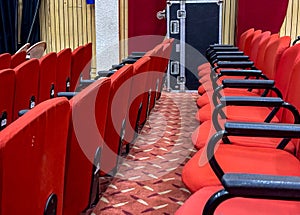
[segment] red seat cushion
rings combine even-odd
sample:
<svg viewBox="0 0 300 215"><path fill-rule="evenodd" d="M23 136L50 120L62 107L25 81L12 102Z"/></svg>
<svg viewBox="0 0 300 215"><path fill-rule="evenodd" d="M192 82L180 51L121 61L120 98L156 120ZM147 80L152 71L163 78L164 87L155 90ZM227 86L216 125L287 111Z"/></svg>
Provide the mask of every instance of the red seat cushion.
<svg viewBox="0 0 300 215"><path fill-rule="evenodd" d="M63 215L62 210L64 183L65 165L67 138L67 133L69 125L70 113L70 106L67 98L57 98L43 102L0 132L0 173L1 201L0 214L44 214L44 208L48 198L52 193L57 195L58 202L57 209L57 215ZM17 166L21 167L15 171Z"/></svg>
<svg viewBox="0 0 300 215"><path fill-rule="evenodd" d="M258 147L246 147L234 145L220 144L217 148L215 155L216 159L225 173L247 173L264 174L281 175L300 176L300 164L298 159L286 151L282 150ZM182 177L183 182L191 192L195 192L201 188L208 186L220 185L220 182L211 168L208 162L205 147L196 153L187 163L183 168Z"/></svg>
<svg viewBox="0 0 300 215"><path fill-rule="evenodd" d="M228 120L244 121L259 122L263 122L268 115L271 111L271 109L264 107L258 107L238 106L227 106L229 107L223 108L223 109L226 116ZM202 123L203 122L207 120L211 120L212 113L211 106L209 103L198 110L196 114L196 119ZM275 116L272 122L279 122L278 118Z"/></svg>
<svg viewBox="0 0 300 215"><path fill-rule="evenodd" d="M291 214L298 214L300 210L300 202L296 202L277 200L254 199L238 198L234 198L226 201L220 204L216 209L215 214L224 215L250 215L254 214L259 215L263 215L270 214L274 215ZM215 193L224 188L220 186L212 186L210 187L206 187L201 189L195 193L176 211L175 215L201 215L205 205L209 198Z"/></svg>
<svg viewBox="0 0 300 215"><path fill-rule="evenodd" d="M278 138L267 138L249 137L245 137L231 136L230 138L231 144L236 145L251 147L259 147L276 148L282 139ZM197 149L201 149L202 148L207 144L209 140L216 132L214 128L211 120L210 120L203 122L192 134L192 141L194 145ZM285 150L293 154L295 153L297 149L297 145L292 142L294 141L291 141L285 148ZM260 143L264 142L264 144L263 145Z"/></svg>
<svg viewBox="0 0 300 215"><path fill-rule="evenodd" d="M66 82L70 81L70 79L71 61L71 59L72 53L70 48L66 48L57 53L57 61L56 80L56 87L55 85L56 92L66 92L68 87L67 86L68 83L69 85L71 84Z"/></svg>

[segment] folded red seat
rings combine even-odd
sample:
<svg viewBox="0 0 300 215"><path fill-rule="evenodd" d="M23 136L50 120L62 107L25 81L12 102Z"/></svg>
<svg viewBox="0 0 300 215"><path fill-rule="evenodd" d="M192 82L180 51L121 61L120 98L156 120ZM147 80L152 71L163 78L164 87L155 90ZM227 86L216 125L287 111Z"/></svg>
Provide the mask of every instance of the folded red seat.
<svg viewBox="0 0 300 215"><path fill-rule="evenodd" d="M146 118L147 101L144 97L144 93L148 92L145 86L147 81L149 65L151 59L147 56L144 56L133 64L133 71L132 84L130 92L128 111L126 121L126 127L125 138L124 138L127 143L132 143L135 138L137 134L138 128L145 122Z"/></svg>
<svg viewBox="0 0 300 215"><path fill-rule="evenodd" d="M70 90L70 80L71 62L72 52L70 48L66 48L57 53L57 60L56 79L56 92L69 92Z"/></svg>
<svg viewBox="0 0 300 215"><path fill-rule="evenodd" d="M11 61L10 68L14 69L16 67L22 63L26 61L26 55L27 55L26 51L21 51L17 53L15 53L15 54L11 56Z"/></svg>
<svg viewBox="0 0 300 215"><path fill-rule="evenodd" d="M82 46L77 47L72 53L71 63L70 80L70 90L71 92L75 91L76 88L79 82L80 76L84 70L84 69L86 65L85 58L85 46L82 45Z"/></svg>
<svg viewBox="0 0 300 215"><path fill-rule="evenodd" d="M53 214L53 210L58 215L63 215L62 208L64 183L67 134L70 116L70 106L68 101L64 98L54 98L56 99L46 101L38 105L32 110L12 123L0 133L0 185L1 189L0 198L1 205L0 212L1 215L21 214Z"/></svg>
<svg viewBox="0 0 300 215"><path fill-rule="evenodd" d="M130 92L132 84L133 78L132 78L134 70L133 65L126 65L117 71L110 77L111 81L111 88L109 94L108 107L107 118L105 126L104 143L103 147L103 151L101 161L101 170L100 175L104 175L107 174L113 176L116 172L118 168L118 160L122 153L122 146L128 143L126 138L123 136L130 132L126 130L125 126L129 124L130 122L126 120L128 113L130 97Z"/></svg>
<svg viewBox="0 0 300 215"><path fill-rule="evenodd" d="M26 61L15 68L16 81L15 88L14 101L13 120L17 119L19 116L19 111L29 109L31 109L37 104L38 100L38 94L39 72L39 63L38 59L31 59L27 61Z"/></svg>
<svg viewBox="0 0 300 215"><path fill-rule="evenodd" d="M15 82L15 74L14 70L10 69L3 69L5 70L0 70L0 117L0 131L2 130L13 121L13 104L14 100Z"/></svg>
<svg viewBox="0 0 300 215"><path fill-rule="evenodd" d="M0 54L0 70L5 69L6 69L10 68L11 60L11 55L8 53L2 53L4 54Z"/></svg>
<svg viewBox="0 0 300 215"><path fill-rule="evenodd" d="M57 54L53 52L52 52L45 55L39 59L40 68L39 73L39 84L38 101L39 103L48 99L54 98L56 95L56 80L57 58Z"/></svg>
<svg viewBox="0 0 300 215"><path fill-rule="evenodd" d="M111 81L108 77L105 79L99 80L90 85L71 99L70 102L72 111L71 116L68 140L66 162L66 170L64 194L63 214L66 215L80 214L89 211L92 207L96 205L99 198L99 172L102 168L101 157L103 154L104 137L108 110L108 104Z"/></svg>

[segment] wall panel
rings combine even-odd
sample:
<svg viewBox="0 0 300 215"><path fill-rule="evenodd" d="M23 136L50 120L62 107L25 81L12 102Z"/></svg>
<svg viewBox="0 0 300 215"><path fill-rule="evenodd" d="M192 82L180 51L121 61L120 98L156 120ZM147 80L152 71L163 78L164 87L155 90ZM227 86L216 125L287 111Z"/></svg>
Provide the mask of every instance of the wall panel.
<svg viewBox="0 0 300 215"><path fill-rule="evenodd" d="M54 52L58 52L65 48L70 48L73 50L79 46L85 44L89 42L93 42L93 57L95 54L95 49L96 45L95 38L95 8L93 4L86 4L86 0L42 0L41 3L40 13L41 29L41 39L47 42L47 53L54 51ZM92 63L92 71L95 72L96 68L96 62L94 57Z"/></svg>

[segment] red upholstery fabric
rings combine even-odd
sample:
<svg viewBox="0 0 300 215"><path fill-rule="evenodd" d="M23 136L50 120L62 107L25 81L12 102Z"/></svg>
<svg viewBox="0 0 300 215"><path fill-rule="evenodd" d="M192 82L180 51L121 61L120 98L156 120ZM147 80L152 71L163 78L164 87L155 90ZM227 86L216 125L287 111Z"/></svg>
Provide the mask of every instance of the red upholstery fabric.
<svg viewBox="0 0 300 215"><path fill-rule="evenodd" d="M67 133L69 123L70 109L69 102L64 98L57 98L55 99L46 101L40 104L3 130L0 134L0 172L1 206L0 211L1 215L22 214L44 214L44 210L48 197L52 194L56 194L58 199L57 215L63 215L62 210L65 164ZM16 171L16 167L19 167Z"/></svg>
<svg viewBox="0 0 300 215"><path fill-rule="evenodd" d="M110 79L103 79L97 81L90 85L70 100L72 111L72 115L69 132L68 141L68 151L66 161L66 171L64 195L64 199L63 214L66 215L80 214L82 212L88 207L92 181L94 157L98 147L102 147L104 143L105 124L107 115L107 111L110 87L111 82Z"/></svg>
<svg viewBox="0 0 300 215"><path fill-rule="evenodd" d="M280 142L281 139L275 138L269 138L247 137L241 137L233 136L229 138L231 142L231 144L235 145L251 147L259 147L276 148ZM207 144L209 140L216 132L213 125L211 120L208 120L204 122L192 133L192 141L194 145L197 149L199 149L203 148ZM291 141L285 148L285 150L293 154L297 151L297 147L296 143ZM264 143L263 145L260 143Z"/></svg>
<svg viewBox="0 0 300 215"><path fill-rule="evenodd" d="M272 35L266 39L261 42L259 48L258 47L257 59L255 63L256 68L260 69L261 71L264 67L264 58L267 46L274 41L276 41L279 37L279 35L278 34L274 34Z"/></svg>
<svg viewBox="0 0 300 215"><path fill-rule="evenodd" d="M224 202L216 209L215 214L230 215L250 215L255 214L260 215L273 214L271 215L293 214L297 214L300 209L300 202L295 202L276 200L253 199L239 198L234 198L228 200ZM179 209L174 215L201 215L205 205L209 198L215 193L223 188L220 186L213 186L211 187L206 187L201 189L192 195Z"/></svg>
<svg viewBox="0 0 300 215"><path fill-rule="evenodd" d="M56 95L55 93L56 79L57 59L57 54L53 52L51 52L39 59L40 66L39 81L39 94L38 101L39 103L48 99L52 98Z"/></svg>
<svg viewBox="0 0 300 215"><path fill-rule="evenodd" d="M242 121L263 122L268 115L271 111L271 109L264 107L258 107L238 106L229 106L225 108L223 108L223 109L226 116L228 120ZM203 122L207 120L211 120L212 112L212 108L210 104L207 104L199 109L196 114L196 119L202 123ZM280 120L275 116L272 122L277 122Z"/></svg>
<svg viewBox="0 0 300 215"><path fill-rule="evenodd" d="M82 74L82 78L85 79L90 79L91 65L93 54L93 47L92 43L88 43L84 46L85 48L85 53L84 58L85 64Z"/></svg>
<svg viewBox="0 0 300 215"><path fill-rule="evenodd" d="M225 173L249 173L264 174L281 175L300 176L300 164L298 159L286 151L268 148L256 147L246 147L234 145L220 144L215 152L215 156L218 162ZM208 186L221 185L218 179L208 163L205 148L203 148L196 153L187 163L183 169L182 175L182 179L184 183L190 191L195 192L201 188ZM265 144L262 141L262 146Z"/></svg>
<svg viewBox="0 0 300 215"><path fill-rule="evenodd" d="M237 26L237 41L239 40L241 33L248 29L253 27L256 29L260 29L264 31L270 31L273 33L277 33L279 32L286 14L288 4L288 0L276 0L271 3L267 0L239 0L238 3ZM276 14L276 16L273 15Z"/></svg>
<svg viewBox="0 0 300 215"><path fill-rule="evenodd" d="M56 79L56 92L66 92L68 87L67 88L67 83L68 79L70 81L71 60L72 52L70 48L66 48L57 53L57 60Z"/></svg>
<svg viewBox="0 0 300 215"><path fill-rule="evenodd" d="M101 163L102 165L101 169L103 173L108 173L116 167L117 165L118 150L120 142L120 134L123 120L126 119L126 114L127 116L129 98L131 82L131 78L133 73L133 65L128 65L123 67L111 76L111 87L109 99L108 104L108 113L106 124L106 128L104 137L105 143L103 148L102 161Z"/></svg>
<svg viewBox="0 0 300 215"><path fill-rule="evenodd" d="M129 106L129 112L127 118L125 138L126 142L130 142L133 140L135 132L134 130L136 125L138 112L139 110L140 104L142 104L142 110L140 118L140 123L144 122L146 119L146 108L147 104L144 99L144 95L146 88L147 77L147 73L150 61L150 57L146 56L137 61L133 66L134 66L132 85L130 93Z"/></svg>
<svg viewBox="0 0 300 215"><path fill-rule="evenodd" d="M15 82L15 73L13 70L9 69L0 70L0 118L0 121L3 113L4 112L6 112L7 116L6 120L7 120L6 126L12 122L13 116L13 104L14 100Z"/></svg>
<svg viewBox="0 0 300 215"><path fill-rule="evenodd" d="M20 52L19 52L11 56L11 63L10 68L12 68L12 69L16 67L22 63L26 60L26 51L22 51Z"/></svg>
<svg viewBox="0 0 300 215"><path fill-rule="evenodd" d="M21 110L26 109L30 109L30 101L33 96L35 99L35 103L37 102L38 96L39 71L39 63L38 59L32 59L27 61L26 61L17 67L15 68L16 80L15 90L14 101L13 120L17 119L18 117L18 112Z"/></svg>
<svg viewBox="0 0 300 215"><path fill-rule="evenodd" d="M262 44L264 40L270 37L271 33L270 31L265 31L267 32L264 32L260 34L255 37L254 35L254 37L251 44L252 47L250 56L250 60L252 60L255 64L256 62L258 53L258 49L259 49L261 42Z"/></svg>
<svg viewBox="0 0 300 215"><path fill-rule="evenodd" d="M83 46L78 46L72 53L71 63L70 82L70 91L75 91L76 88L82 72L83 72L86 65L85 64L85 47Z"/></svg>
<svg viewBox="0 0 300 215"><path fill-rule="evenodd" d="M5 54L1 54L0 57L0 70L10 68L11 60L11 55L8 53L3 53Z"/></svg>
<svg viewBox="0 0 300 215"><path fill-rule="evenodd" d="M259 36L262 32L261 30L257 30L255 31L246 38L244 48L243 50L245 55L249 56L249 57L251 56L252 44L253 38Z"/></svg>

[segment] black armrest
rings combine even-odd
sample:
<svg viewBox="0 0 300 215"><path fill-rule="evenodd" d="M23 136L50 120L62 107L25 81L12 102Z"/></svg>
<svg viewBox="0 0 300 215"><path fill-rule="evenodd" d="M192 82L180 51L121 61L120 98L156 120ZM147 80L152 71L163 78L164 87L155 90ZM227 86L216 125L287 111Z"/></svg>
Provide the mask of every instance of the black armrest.
<svg viewBox="0 0 300 215"><path fill-rule="evenodd" d="M123 63L118 64L112 65L112 68L110 69L114 70L118 70L124 66L126 64Z"/></svg>
<svg viewBox="0 0 300 215"><path fill-rule="evenodd" d="M128 59L136 59L137 60L141 58L143 56L132 55L127 56Z"/></svg>
<svg viewBox="0 0 300 215"><path fill-rule="evenodd" d="M116 70L109 70L107 71L99 71L97 72L98 76L103 77L109 77L116 72L114 71Z"/></svg>
<svg viewBox="0 0 300 215"><path fill-rule="evenodd" d="M233 45L229 44L212 44L208 46L210 47L208 48L221 47L235 47ZM237 47L236 46L236 48L237 48Z"/></svg>
<svg viewBox="0 0 300 215"><path fill-rule="evenodd" d="M232 195L244 197L264 198L271 199L294 200L300 200L300 177L284 176L263 175L259 174L247 174L229 173L223 175L222 180L222 184L227 191Z"/></svg>
<svg viewBox="0 0 300 215"><path fill-rule="evenodd" d="M141 57L145 55L147 53L145 52L133 52L129 55L140 56Z"/></svg>
<svg viewBox="0 0 300 215"><path fill-rule="evenodd" d="M214 53L217 55L244 55L244 52L242 51L219 51Z"/></svg>
<svg viewBox="0 0 300 215"><path fill-rule="evenodd" d="M242 61L236 62L224 61L220 61L217 63L217 67L220 68L250 68L255 64L251 61Z"/></svg>
<svg viewBox="0 0 300 215"><path fill-rule="evenodd" d="M78 94L78 92L58 92L57 95L57 97L65 97L69 100L73 98L74 96Z"/></svg>
<svg viewBox="0 0 300 215"><path fill-rule="evenodd" d="M269 89L275 86L275 81L273 80L264 80L246 79L240 79L242 80L234 79L226 79L222 81L223 88L244 88L263 89Z"/></svg>
<svg viewBox="0 0 300 215"><path fill-rule="evenodd" d="M136 59L131 59L127 58L122 60L122 64L132 64L136 62L138 60Z"/></svg>
<svg viewBox="0 0 300 215"><path fill-rule="evenodd" d="M24 109L22 110L21 110L18 112L18 116L21 117L22 116L30 110L31 109Z"/></svg>
<svg viewBox="0 0 300 215"><path fill-rule="evenodd" d="M239 51L238 47L224 46L216 46L211 48L213 49L211 50L216 51Z"/></svg>
<svg viewBox="0 0 300 215"><path fill-rule="evenodd" d="M217 61L245 61L249 60L249 56L241 55L217 55L216 58Z"/></svg>
<svg viewBox="0 0 300 215"><path fill-rule="evenodd" d="M284 102L281 98L277 97L272 97L246 96L224 96L220 98L220 103L224 105L225 106L233 105L238 106L253 106L272 107L281 107Z"/></svg>
<svg viewBox="0 0 300 215"><path fill-rule="evenodd" d="M271 123L265 123L243 122L226 122L224 126L227 136L244 136L261 137L294 138L300 138L300 125L296 124Z"/></svg>
<svg viewBox="0 0 300 215"><path fill-rule="evenodd" d="M262 72L261 70L220 70L220 75L218 76L252 76L257 77L261 76Z"/></svg>

